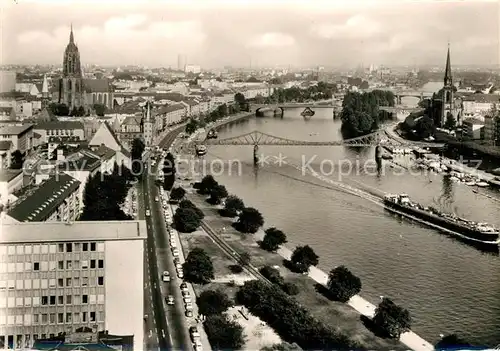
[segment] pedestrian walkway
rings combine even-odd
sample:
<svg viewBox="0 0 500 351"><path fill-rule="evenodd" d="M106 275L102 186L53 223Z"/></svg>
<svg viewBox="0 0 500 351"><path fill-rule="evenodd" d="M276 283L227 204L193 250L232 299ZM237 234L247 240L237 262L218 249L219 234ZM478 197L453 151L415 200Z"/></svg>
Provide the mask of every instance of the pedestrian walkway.
<svg viewBox="0 0 500 351"><path fill-rule="evenodd" d="M411 349L417 351L429 351L434 350L434 346L416 334L410 331L402 334L400 338L401 342ZM361 314L370 318L374 317L376 306L372 304L358 295L354 295L348 302L349 305ZM321 270L315 267L310 267L308 276L321 285L326 286L328 281L328 275ZM277 253L285 259L289 260L291 259L292 251L282 245L278 250ZM264 236L264 231L260 230L254 235L255 241L263 240Z"/></svg>

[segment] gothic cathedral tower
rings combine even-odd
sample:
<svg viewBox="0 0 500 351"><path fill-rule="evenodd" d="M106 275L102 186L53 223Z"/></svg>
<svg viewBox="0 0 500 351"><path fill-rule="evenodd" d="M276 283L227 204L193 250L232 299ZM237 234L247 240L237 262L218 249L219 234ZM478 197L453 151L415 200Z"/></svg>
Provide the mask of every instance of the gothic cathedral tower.
<svg viewBox="0 0 500 351"><path fill-rule="evenodd" d="M452 77L450 57L450 49L448 44L446 64L444 78L443 94L442 98L441 119L441 126L445 125L448 114L453 114L454 110L454 89Z"/></svg>
<svg viewBox="0 0 500 351"><path fill-rule="evenodd" d="M70 111L74 108L77 108L85 105L83 87L82 72L80 60L80 56L78 48L74 41L73 31L71 26L69 41L64 52L63 65L63 73L62 77L59 81L59 103L63 103L69 107Z"/></svg>

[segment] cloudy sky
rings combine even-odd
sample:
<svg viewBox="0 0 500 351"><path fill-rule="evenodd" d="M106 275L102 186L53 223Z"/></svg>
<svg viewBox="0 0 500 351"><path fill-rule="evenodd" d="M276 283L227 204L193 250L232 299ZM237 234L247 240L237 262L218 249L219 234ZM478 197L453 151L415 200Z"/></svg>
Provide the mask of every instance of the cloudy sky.
<svg viewBox="0 0 500 351"><path fill-rule="evenodd" d="M331 66L368 64L444 64L447 41L451 42L452 62L456 64L499 64L499 37L500 6L498 1L471 1L339 0L308 0L304 1L284 0L180 1L158 0L81 0L0 0L1 34L0 60L4 63L39 64L53 64L62 62L63 51L68 41L70 24L73 23L75 39L80 50L82 63L110 65L137 64L152 66L177 66L178 54L187 54L188 61L205 67L262 65L324 65Z"/></svg>

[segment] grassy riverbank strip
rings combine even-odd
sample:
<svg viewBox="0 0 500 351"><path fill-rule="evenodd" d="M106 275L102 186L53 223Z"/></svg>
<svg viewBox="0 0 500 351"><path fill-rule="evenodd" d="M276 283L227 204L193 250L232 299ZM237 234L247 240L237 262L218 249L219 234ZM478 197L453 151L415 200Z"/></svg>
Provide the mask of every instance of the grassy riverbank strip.
<svg viewBox="0 0 500 351"><path fill-rule="evenodd" d="M309 276L292 272L284 267L281 249L276 253L269 252L261 249L256 241L263 238L263 232L252 235L239 233L231 226L232 221L219 215L218 208L207 203L204 197L190 190L187 198L205 213L205 222L218 233L223 240L238 254L248 253L251 258L251 265L259 269L265 266L277 267L286 282L293 283L298 286L300 291L294 298L321 322L332 327L337 331L348 336L352 340L367 349L380 349L403 350L408 349L403 344L396 340L380 338L367 328L357 312L348 305L340 302L332 301L318 292L319 286L312 284ZM205 290L221 289L233 297L238 289L238 284L252 278L247 275L240 276L231 272L231 267L237 263L225 255L221 255L221 251L211 239L197 232L192 234L181 234L182 245L187 251L195 247L201 247L207 251L211 257L216 271L216 279L206 286L196 286L200 293Z"/></svg>

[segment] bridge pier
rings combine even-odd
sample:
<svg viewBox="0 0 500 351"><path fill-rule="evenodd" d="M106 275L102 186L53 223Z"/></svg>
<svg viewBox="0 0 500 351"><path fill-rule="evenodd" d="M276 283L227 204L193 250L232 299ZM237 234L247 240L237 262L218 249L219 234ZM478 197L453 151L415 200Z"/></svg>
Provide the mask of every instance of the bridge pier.
<svg viewBox="0 0 500 351"><path fill-rule="evenodd" d="M375 160L378 166L379 165L380 165L382 160L382 156L383 152L382 147L380 144L378 144L375 149Z"/></svg>
<svg viewBox="0 0 500 351"><path fill-rule="evenodd" d="M254 145L253 152L253 157L254 165L257 165L259 162L259 157L258 153L259 149L258 145Z"/></svg>

